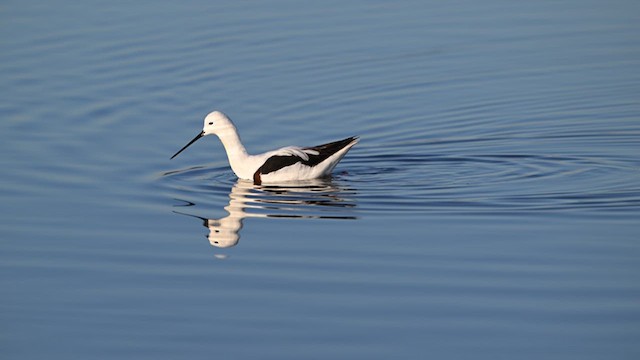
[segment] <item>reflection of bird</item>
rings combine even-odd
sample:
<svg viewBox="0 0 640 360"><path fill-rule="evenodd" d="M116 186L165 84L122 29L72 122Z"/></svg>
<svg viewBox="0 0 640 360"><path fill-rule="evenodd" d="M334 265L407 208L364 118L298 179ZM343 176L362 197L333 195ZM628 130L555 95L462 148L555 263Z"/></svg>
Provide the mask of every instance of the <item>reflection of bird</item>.
<svg viewBox="0 0 640 360"><path fill-rule="evenodd" d="M330 208L350 208L356 205L341 198L341 192L346 190L337 187L327 180L312 180L301 182L290 183L288 187L275 186L263 187L258 187L246 180L239 180L231 189L229 204L223 208L229 215L219 219L211 219L195 216L203 221L203 225L209 229L208 239L211 245L222 248L228 248L236 245L240 238L239 232L243 226L243 220L248 217L267 218L314 218L337 219L356 219L356 217L337 214ZM310 209L318 210L317 214L309 213ZM193 202L186 202L188 206L194 206ZM177 212L186 215L191 215Z"/></svg>
<svg viewBox="0 0 640 360"><path fill-rule="evenodd" d="M256 155L249 155L241 141L236 128L232 121L223 112L215 111L207 115L204 121L203 130L185 146L170 158L172 159L197 140L204 136L214 134L219 137L224 146L232 169L239 179L253 180L255 184L270 183L282 181L305 180L323 177L329 175L337 164L358 141L358 137L351 137L338 141L312 147L302 147L290 146Z"/></svg>

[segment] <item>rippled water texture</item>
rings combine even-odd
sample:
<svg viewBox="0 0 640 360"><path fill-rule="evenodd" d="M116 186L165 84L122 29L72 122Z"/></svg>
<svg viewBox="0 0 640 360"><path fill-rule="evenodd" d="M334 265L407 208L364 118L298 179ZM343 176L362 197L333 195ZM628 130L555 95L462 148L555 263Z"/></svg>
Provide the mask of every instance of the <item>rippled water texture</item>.
<svg viewBox="0 0 640 360"><path fill-rule="evenodd" d="M225 3L204 1L112 3L57 0L38 3L11 2L0 5L0 188L2 216L0 220L0 354L11 359L127 358L322 359L635 359L640 357L640 34L639 6L633 1L451 2L251 2ZM171 161L169 157L200 131L203 116L217 108L233 118L250 153L291 145L316 145L358 134L360 141L344 158L331 178L304 182L258 185L235 179L217 138L202 139Z"/></svg>

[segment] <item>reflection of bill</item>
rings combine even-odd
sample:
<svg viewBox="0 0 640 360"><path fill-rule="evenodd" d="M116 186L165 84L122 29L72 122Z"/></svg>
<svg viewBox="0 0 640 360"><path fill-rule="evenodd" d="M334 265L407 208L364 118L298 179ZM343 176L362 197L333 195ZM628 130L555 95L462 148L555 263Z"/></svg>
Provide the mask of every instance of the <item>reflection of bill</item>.
<svg viewBox="0 0 640 360"><path fill-rule="evenodd" d="M229 204L223 208L229 215L219 219L210 219L178 212L177 213L196 217L201 219L209 230L208 239L212 246L223 248L228 248L236 245L240 238L239 233L243 226L243 220L248 217L269 218L283 218L356 219L349 209L354 208L356 203L345 198L355 193L353 189L347 189L336 186L332 181L325 179L318 179L302 182L288 183L283 186L261 186L255 185L250 181L238 180L231 190Z"/></svg>

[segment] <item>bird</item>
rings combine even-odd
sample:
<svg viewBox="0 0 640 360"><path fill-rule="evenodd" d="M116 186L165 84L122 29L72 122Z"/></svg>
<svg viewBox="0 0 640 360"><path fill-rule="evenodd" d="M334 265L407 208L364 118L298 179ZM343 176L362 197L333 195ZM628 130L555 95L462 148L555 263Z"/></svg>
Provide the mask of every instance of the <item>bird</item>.
<svg viewBox="0 0 640 360"><path fill-rule="evenodd" d="M250 155L242 143L236 127L230 118L222 112L217 110L210 113L205 117L202 131L170 158L173 159L188 147L201 138L210 135L216 135L221 141L225 149L231 169L238 178L253 181L256 186L265 183L273 183L293 181L309 180L329 176L337 164L359 140L358 136L353 136L337 141L310 147L289 146L255 155Z"/></svg>

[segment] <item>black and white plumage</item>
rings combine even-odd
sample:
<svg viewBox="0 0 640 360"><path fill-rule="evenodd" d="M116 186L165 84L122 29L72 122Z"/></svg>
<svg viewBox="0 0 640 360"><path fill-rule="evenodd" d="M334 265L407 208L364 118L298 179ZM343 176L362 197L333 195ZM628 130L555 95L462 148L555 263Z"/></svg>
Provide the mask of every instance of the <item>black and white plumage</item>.
<svg viewBox="0 0 640 360"><path fill-rule="evenodd" d="M288 168L299 164L299 168L303 169L307 168L312 169L319 166L328 159L345 148L353 146L359 140L355 137L350 137L345 139L321 145L301 149L307 156L304 157L293 154L289 155L273 155L266 160L263 165L258 168L254 174L254 183L258 184L262 182L262 177L269 174L282 170L287 171ZM328 167L323 171L321 176L329 174L342 157L341 155L338 159L328 164L333 166Z"/></svg>
<svg viewBox="0 0 640 360"><path fill-rule="evenodd" d="M219 137L225 148L231 168L238 178L252 180L257 184L312 179L326 176L330 174L337 164L358 141L358 137L351 137L341 140L321 145L310 147L302 147L290 146L256 155L249 155L241 142L236 128L232 121L222 112L213 111L204 120L203 130L192 140L172 157L173 158L197 140L204 136L214 134Z"/></svg>

